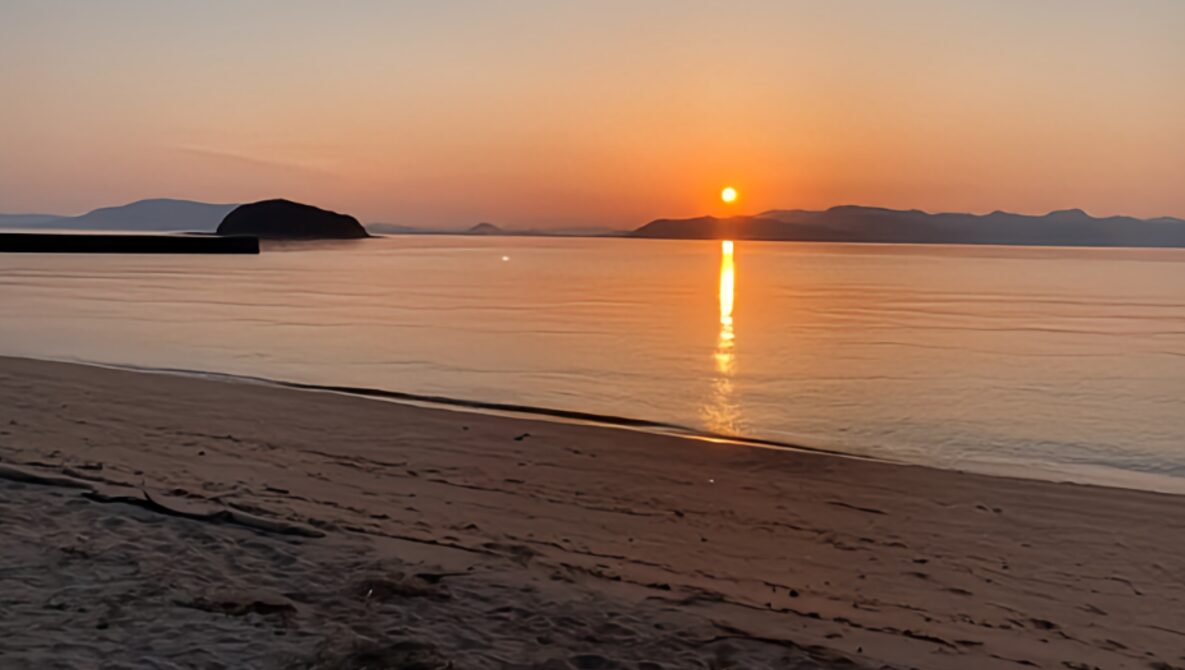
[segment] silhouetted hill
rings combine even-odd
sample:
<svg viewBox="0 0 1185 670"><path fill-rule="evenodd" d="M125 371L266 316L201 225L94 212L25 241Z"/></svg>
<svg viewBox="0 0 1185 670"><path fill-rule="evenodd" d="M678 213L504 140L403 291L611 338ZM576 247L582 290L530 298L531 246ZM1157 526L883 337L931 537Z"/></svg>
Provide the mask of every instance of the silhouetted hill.
<svg viewBox="0 0 1185 670"><path fill-rule="evenodd" d="M465 234L476 235L500 235L505 233L501 228L494 224L486 222L481 222L469 228L465 231Z"/></svg>
<svg viewBox="0 0 1185 670"><path fill-rule="evenodd" d="M855 206L839 206L823 211L797 210L772 210L756 215L725 218L707 217L675 220L661 219L646 224L630 234L636 237L679 239L740 239L763 240L895 243L932 243L1061 246L1185 247L1185 220L1166 217L1146 220L1123 216L1095 218L1078 209L1058 210L1039 217L998 211L983 215L956 213L931 214L918 210L900 210Z"/></svg>
<svg viewBox="0 0 1185 670"><path fill-rule="evenodd" d="M216 230L219 235L252 235L267 239L348 239L370 237L365 229L354 217L283 199L274 199L239 206L228 214Z"/></svg>
<svg viewBox="0 0 1185 670"><path fill-rule="evenodd" d="M0 215L0 225L11 227L25 227L47 229L152 231L157 232L213 232L225 215L234 208L234 204L214 204L172 199L147 199L120 206L100 208L79 216L63 217L48 215Z"/></svg>

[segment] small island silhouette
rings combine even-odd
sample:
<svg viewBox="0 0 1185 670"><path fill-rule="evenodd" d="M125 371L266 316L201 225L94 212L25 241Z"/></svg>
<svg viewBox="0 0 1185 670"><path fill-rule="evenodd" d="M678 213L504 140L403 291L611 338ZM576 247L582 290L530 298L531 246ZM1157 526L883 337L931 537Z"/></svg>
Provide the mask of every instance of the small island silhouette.
<svg viewBox="0 0 1185 670"><path fill-rule="evenodd" d="M241 205L228 213L216 230L217 235L252 235L264 239L353 239L370 237L367 231L354 217L283 199L274 199Z"/></svg>

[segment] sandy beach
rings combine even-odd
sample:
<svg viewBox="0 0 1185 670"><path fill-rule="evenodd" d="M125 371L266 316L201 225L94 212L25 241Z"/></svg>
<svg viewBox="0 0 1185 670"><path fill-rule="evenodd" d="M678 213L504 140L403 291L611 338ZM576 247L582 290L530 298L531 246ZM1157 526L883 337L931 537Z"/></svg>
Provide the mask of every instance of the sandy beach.
<svg viewBox="0 0 1185 670"><path fill-rule="evenodd" d="M427 408L319 392L0 357L0 667L7 668L866 668L1185 668L1185 508L1180 497L1138 491L983 476L810 453L778 451L615 429Z"/></svg>

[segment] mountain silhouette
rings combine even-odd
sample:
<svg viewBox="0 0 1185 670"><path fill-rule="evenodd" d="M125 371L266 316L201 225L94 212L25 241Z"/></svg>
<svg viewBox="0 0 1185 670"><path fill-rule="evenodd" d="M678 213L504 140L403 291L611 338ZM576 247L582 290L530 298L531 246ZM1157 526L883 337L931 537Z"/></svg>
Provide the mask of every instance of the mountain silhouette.
<svg viewBox="0 0 1185 670"><path fill-rule="evenodd" d="M465 231L465 234L476 235L500 235L505 233L501 228L494 224L486 222L481 222L469 228Z"/></svg>
<svg viewBox="0 0 1185 670"><path fill-rule="evenodd" d="M927 213L920 210L900 210L847 205L821 211L803 210L771 210L755 215L723 218L711 217L654 220L629 234L634 237L674 239L736 239L786 241L975 244L1055 246L1185 247L1185 220L1168 217L1145 219L1123 216L1096 218L1079 209L1058 210L1039 216L1017 214L999 211L984 215L961 213Z"/></svg>
<svg viewBox="0 0 1185 670"><path fill-rule="evenodd" d="M157 232L213 232L225 215L234 208L235 204L213 204L184 200L162 198L141 200L126 205L100 208L79 216L68 217L48 215L0 215L0 227L25 227L43 229L150 231Z"/></svg>
<svg viewBox="0 0 1185 670"><path fill-rule="evenodd" d="M370 237L365 228L354 217L283 199L273 199L239 206L229 213L215 231L220 235L251 235L266 239L349 239Z"/></svg>

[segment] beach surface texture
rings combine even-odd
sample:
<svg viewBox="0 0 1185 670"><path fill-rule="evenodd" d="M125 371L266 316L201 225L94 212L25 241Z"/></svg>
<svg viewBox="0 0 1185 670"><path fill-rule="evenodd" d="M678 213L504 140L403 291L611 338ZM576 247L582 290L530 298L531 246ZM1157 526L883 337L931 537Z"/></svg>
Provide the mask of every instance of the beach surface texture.
<svg viewBox="0 0 1185 670"><path fill-rule="evenodd" d="M984 476L818 454L782 451L611 428L465 412L270 386L0 357L0 668L317 668L327 669L608 668L1059 668L1185 669L1185 505L1180 497L1139 491Z"/></svg>

